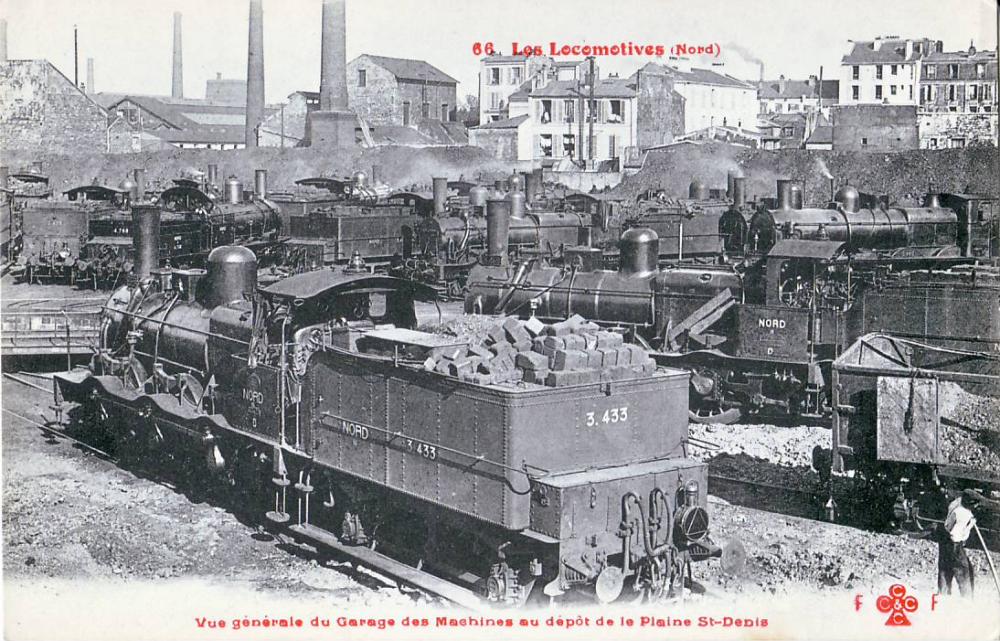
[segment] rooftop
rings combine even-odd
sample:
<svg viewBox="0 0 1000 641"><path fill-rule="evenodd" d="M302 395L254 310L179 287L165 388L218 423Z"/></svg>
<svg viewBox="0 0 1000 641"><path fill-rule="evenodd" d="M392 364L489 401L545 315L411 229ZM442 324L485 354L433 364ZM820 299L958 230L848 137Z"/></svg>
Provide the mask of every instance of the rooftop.
<svg viewBox="0 0 1000 641"><path fill-rule="evenodd" d="M119 97L108 105L109 111L114 111L120 103L128 100L167 123L171 127L157 132L158 137L172 143L196 143L241 144L245 141L245 129L246 111L244 106L226 105L193 99L174 99L169 97L125 94ZM274 112L274 108L265 108L265 117ZM109 100L112 94L102 94L102 99Z"/></svg>
<svg viewBox="0 0 1000 641"><path fill-rule="evenodd" d="M589 88L581 88L579 81L575 80L553 80L544 86L530 92L530 96L534 98L572 98L579 97L581 90L585 96L589 96ZM635 90L634 79L610 78L604 78L599 80L594 84L594 98L630 98L635 96Z"/></svg>
<svg viewBox="0 0 1000 641"><path fill-rule="evenodd" d="M833 127L829 125L821 125L816 128L806 141L807 144L832 144L833 140Z"/></svg>
<svg viewBox="0 0 1000 641"><path fill-rule="evenodd" d="M659 73L673 76L676 82L682 83L715 85L753 89L753 85L731 76L708 69L696 68L685 70L657 63L650 62L639 69L644 73ZM633 84L638 71L628 78Z"/></svg>
<svg viewBox="0 0 1000 641"><path fill-rule="evenodd" d="M397 58L367 54L363 54L355 59L352 63L362 58L366 58L387 70L399 79L420 82L438 82L457 85L458 81L427 62L422 60Z"/></svg>
<svg viewBox="0 0 1000 641"><path fill-rule="evenodd" d="M479 129L515 129L529 118L528 114L522 115L497 121L487 122L482 124L477 127Z"/></svg>
<svg viewBox="0 0 1000 641"><path fill-rule="evenodd" d="M941 42L928 39L909 40L900 38L885 38L872 41L853 41L851 51L842 58L842 64L874 64L885 63L890 64L911 62L921 58L929 53L933 45L941 47ZM923 45L923 51L918 51L916 46L912 47L908 56L906 51L908 42Z"/></svg>
<svg viewBox="0 0 1000 641"><path fill-rule="evenodd" d="M762 99L784 99L815 98L819 97L819 81L814 77L809 80L793 80L789 79L767 80L758 84L758 97ZM822 80L822 99L827 100L837 100L839 96L839 80ZM782 81L785 85L782 90Z"/></svg>

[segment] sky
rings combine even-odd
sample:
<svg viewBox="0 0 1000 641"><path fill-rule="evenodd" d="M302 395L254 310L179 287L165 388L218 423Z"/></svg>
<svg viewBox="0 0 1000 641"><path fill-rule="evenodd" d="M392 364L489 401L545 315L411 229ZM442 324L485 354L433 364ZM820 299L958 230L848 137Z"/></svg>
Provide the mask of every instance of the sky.
<svg viewBox="0 0 1000 641"><path fill-rule="evenodd" d="M347 60L363 53L423 59L460 81L458 95L476 94L480 56L473 54L473 44L492 42L498 52L510 53L512 44L613 44L623 42L671 46L677 43L722 45L720 57L696 56L691 61L696 68L725 63L716 69L744 79L758 79L759 69L747 57L763 59L766 77L806 78L824 66L824 77L832 77L851 41L886 35L943 39L946 50L966 49L972 40L978 49L996 49L997 0L512 0L450 2L425 0L347 0ZM0 17L7 18L9 59L46 58L73 79L73 24L79 28L80 80L85 82L87 57L94 59L96 91L145 94L170 94L173 11L183 13L184 96L204 97L205 81L219 73L228 78L246 78L247 0L0 0ZM269 103L281 102L295 90L319 89L321 0L264 0L265 94ZM647 61L670 61L647 56L634 58L599 57L602 75L614 71L626 76Z"/></svg>

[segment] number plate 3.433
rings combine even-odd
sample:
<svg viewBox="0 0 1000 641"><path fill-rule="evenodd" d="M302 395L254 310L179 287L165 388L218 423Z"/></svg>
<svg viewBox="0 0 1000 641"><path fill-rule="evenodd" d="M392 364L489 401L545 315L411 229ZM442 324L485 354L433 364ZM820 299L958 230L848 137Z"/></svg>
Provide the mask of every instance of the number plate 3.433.
<svg viewBox="0 0 1000 641"><path fill-rule="evenodd" d="M596 427L628 422L629 418L629 410L628 406L621 406L600 410L593 411L585 413L584 422L586 427Z"/></svg>

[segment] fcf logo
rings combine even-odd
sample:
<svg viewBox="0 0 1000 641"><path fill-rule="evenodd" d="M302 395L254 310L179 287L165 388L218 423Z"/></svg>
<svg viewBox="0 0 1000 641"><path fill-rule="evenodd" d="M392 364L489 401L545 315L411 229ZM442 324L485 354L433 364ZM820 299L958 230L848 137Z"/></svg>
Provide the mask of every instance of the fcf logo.
<svg viewBox="0 0 1000 641"><path fill-rule="evenodd" d="M906 587L900 584L894 584L889 588L888 593L877 597L876 606L879 611L889 615L885 623L886 626L911 626L911 624L906 612L915 612L919 606L917 598L912 595L907 595Z"/></svg>

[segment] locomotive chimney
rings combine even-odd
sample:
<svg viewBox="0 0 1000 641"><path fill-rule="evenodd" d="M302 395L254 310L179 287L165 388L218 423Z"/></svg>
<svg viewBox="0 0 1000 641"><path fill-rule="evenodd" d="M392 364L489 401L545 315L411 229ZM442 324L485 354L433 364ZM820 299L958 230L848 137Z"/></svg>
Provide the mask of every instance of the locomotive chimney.
<svg viewBox="0 0 1000 641"><path fill-rule="evenodd" d="M213 163L207 165L207 184L214 188L218 188L218 165Z"/></svg>
<svg viewBox="0 0 1000 641"><path fill-rule="evenodd" d="M446 209L447 189L447 177L432 177L433 193L433 199L434 213L437 217L445 214Z"/></svg>
<svg viewBox="0 0 1000 641"><path fill-rule="evenodd" d="M254 148L258 146L258 134L257 129L264 118L264 60L263 37L263 19L262 0L250 0L249 9L249 24L247 70L246 114L245 125L245 148Z"/></svg>
<svg viewBox="0 0 1000 641"><path fill-rule="evenodd" d="M695 200L707 200L709 195L708 188L702 181L695 179L689 184L689 198Z"/></svg>
<svg viewBox="0 0 1000 641"><path fill-rule="evenodd" d="M487 265L498 266L506 264L508 251L508 238L510 222L509 202L502 198L492 198L487 200L486 208L487 230Z"/></svg>
<svg viewBox="0 0 1000 641"><path fill-rule="evenodd" d="M746 201L746 197L745 186L746 178L742 176L734 176L733 180L732 195L733 204L738 207L743 206Z"/></svg>
<svg viewBox="0 0 1000 641"><path fill-rule="evenodd" d="M183 75L182 52L182 30L181 19L182 14L179 12L174 12L173 17L173 54L172 77L172 87L171 96L174 98L183 98Z"/></svg>
<svg viewBox="0 0 1000 641"><path fill-rule="evenodd" d="M142 205L133 205L131 211L132 219L134 264L133 269L133 274L137 280L143 280L150 277L159 264L160 230L160 210L158 206L146 204Z"/></svg>
<svg viewBox="0 0 1000 641"><path fill-rule="evenodd" d="M788 179L779 179L776 186L777 198L776 208L780 210L788 210L792 208L791 203L791 189L792 181Z"/></svg>
<svg viewBox="0 0 1000 641"><path fill-rule="evenodd" d="M636 277L646 276L656 271L658 258L658 236L656 232L649 228L636 227L628 230L622 234L619 244L620 254L620 272L625 275Z"/></svg>
<svg viewBox="0 0 1000 641"><path fill-rule="evenodd" d="M140 203L145 201L145 169L141 168L135 168L133 171L133 178L134 188L133 203Z"/></svg>
<svg viewBox="0 0 1000 641"><path fill-rule="evenodd" d="M727 172L727 182L726 197L729 199L733 199L734 184L734 180L736 177L736 172L732 170Z"/></svg>
<svg viewBox="0 0 1000 641"><path fill-rule="evenodd" d="M254 176L254 194L256 198L262 200L267 197L267 169L256 169Z"/></svg>
<svg viewBox="0 0 1000 641"><path fill-rule="evenodd" d="M221 246L212 250L207 259L207 272L205 277L208 282L203 303L207 307L213 307L239 301L254 294L257 283L257 262L255 254L244 246Z"/></svg>

